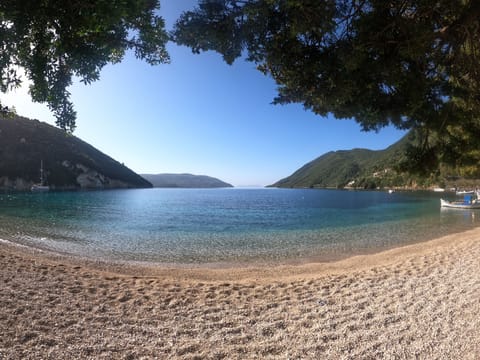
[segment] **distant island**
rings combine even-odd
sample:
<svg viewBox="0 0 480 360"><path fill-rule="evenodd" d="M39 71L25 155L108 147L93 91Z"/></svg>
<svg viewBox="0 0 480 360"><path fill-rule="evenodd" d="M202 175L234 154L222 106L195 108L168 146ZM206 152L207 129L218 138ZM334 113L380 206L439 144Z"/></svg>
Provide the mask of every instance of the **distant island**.
<svg viewBox="0 0 480 360"><path fill-rule="evenodd" d="M46 183L52 190L96 189L133 188L145 188L152 187L152 184L122 164L80 139L46 123L17 116L12 117L0 117L0 189L22 191L29 190L33 184L39 182L41 162L43 165Z"/></svg>
<svg viewBox="0 0 480 360"><path fill-rule="evenodd" d="M169 188L225 188L234 187L230 184L216 178L204 175L182 174L173 174L166 173L162 174L141 174L144 178L150 182L154 187Z"/></svg>
<svg viewBox="0 0 480 360"><path fill-rule="evenodd" d="M383 150L356 149L333 151L324 154L303 166L287 177L276 182L268 187L293 188L324 188L347 189L431 189L436 187L447 188L476 188L480 182L478 179L462 177L459 170L443 166L434 174L425 175L413 174L402 168L402 163L409 162L405 154L407 148L413 140L412 134L407 134L402 139Z"/></svg>

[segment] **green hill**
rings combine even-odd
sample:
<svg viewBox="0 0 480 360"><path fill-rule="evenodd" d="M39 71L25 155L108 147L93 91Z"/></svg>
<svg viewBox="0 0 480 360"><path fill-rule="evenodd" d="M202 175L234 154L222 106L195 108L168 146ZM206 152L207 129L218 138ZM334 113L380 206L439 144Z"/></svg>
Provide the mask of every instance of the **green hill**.
<svg viewBox="0 0 480 360"><path fill-rule="evenodd" d="M344 150L327 153L308 163L296 171L291 175L270 186L277 187L310 188L314 187L325 188L360 188L367 189L391 187L417 188L438 185L438 177L422 177L399 170L398 165L406 160L404 155L407 147L413 140L411 135L407 134L400 140L386 149L376 151L365 149Z"/></svg>
<svg viewBox="0 0 480 360"><path fill-rule="evenodd" d="M102 189L111 188L129 188L148 187L152 186L149 182L123 165L76 137L68 134L57 128L37 120L30 120L19 116L11 118L0 118L0 189L29 190L32 184L39 181L40 171L40 163L43 162L47 183L52 189L69 189L92 188Z"/></svg>
<svg viewBox="0 0 480 360"><path fill-rule="evenodd" d="M203 175L181 174L141 174L143 177L153 184L154 187L158 187L191 188L218 188L233 187L232 185L215 178Z"/></svg>

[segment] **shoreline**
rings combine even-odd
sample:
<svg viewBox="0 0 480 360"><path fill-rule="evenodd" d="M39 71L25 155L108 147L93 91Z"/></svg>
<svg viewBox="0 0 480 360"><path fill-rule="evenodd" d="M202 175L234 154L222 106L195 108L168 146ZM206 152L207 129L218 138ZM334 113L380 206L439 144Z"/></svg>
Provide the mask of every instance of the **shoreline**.
<svg viewBox="0 0 480 360"><path fill-rule="evenodd" d="M106 263L56 254L41 250L0 242L0 281L2 285L0 323L0 359L68 358L148 358L193 359L197 358L238 359L268 358L337 359L397 358L448 359L477 359L480 355L480 228L368 255L360 255L333 262L263 267L192 269Z"/></svg>
<svg viewBox="0 0 480 360"><path fill-rule="evenodd" d="M459 234L467 233L476 229L480 229L480 225L456 230L446 234L431 234L426 237L396 243L386 242L382 246L345 249L341 251L331 251L328 247L326 253L315 253L308 255L290 256L273 260L268 258L250 258L238 260L229 260L209 262L164 262L152 260L131 260L119 258L113 259L103 256L92 257L87 254L72 252L62 248L52 248L47 245L31 243L4 233L0 239L0 244L16 247L20 247L33 252L39 252L53 258L62 258L84 264L89 264L95 267L110 268L115 268L121 271L126 268L132 269L136 268L151 269L156 268L185 270L190 271L201 270L241 270L258 268L258 271L267 268L296 268L313 264L329 264L347 261L352 258L378 256L382 254L403 249L408 252L418 246L422 248L422 244L428 243Z"/></svg>
<svg viewBox="0 0 480 360"><path fill-rule="evenodd" d="M313 255L307 258L289 259L274 261L229 262L201 263L169 263L142 261L118 260L111 260L104 258L92 258L80 255L60 252L46 248L31 246L6 237L0 239L0 250L15 253L23 256L27 255L35 257L36 261L58 262L70 265L81 266L92 271L102 271L116 273L128 276L163 276L170 274L175 277L187 278L191 276L200 280L204 274L217 274L205 276L205 280L240 280L249 276L268 278L277 278L292 274L307 275L320 275L332 271L354 271L367 267L388 265L393 261L402 259L411 256L419 256L431 252L437 247L440 251L451 246L456 237L469 238L477 235L480 242L480 226L474 228L423 241L406 244L393 245L385 248L368 249L361 253L355 252L338 256L322 255ZM24 254L20 249L25 250Z"/></svg>

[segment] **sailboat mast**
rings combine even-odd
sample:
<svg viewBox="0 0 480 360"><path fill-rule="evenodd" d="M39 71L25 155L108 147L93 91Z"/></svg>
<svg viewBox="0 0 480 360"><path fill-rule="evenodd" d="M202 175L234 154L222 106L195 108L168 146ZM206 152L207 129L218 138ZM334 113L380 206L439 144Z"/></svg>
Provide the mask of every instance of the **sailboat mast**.
<svg viewBox="0 0 480 360"><path fill-rule="evenodd" d="M40 184L43 185L44 185L44 175L43 164L43 160L41 160L40 175Z"/></svg>
<svg viewBox="0 0 480 360"><path fill-rule="evenodd" d="M41 160L40 167L40 183L38 184L33 184L31 188L31 191L34 192L44 192L49 191L49 186L47 185L45 185L45 175L43 165L43 160Z"/></svg>

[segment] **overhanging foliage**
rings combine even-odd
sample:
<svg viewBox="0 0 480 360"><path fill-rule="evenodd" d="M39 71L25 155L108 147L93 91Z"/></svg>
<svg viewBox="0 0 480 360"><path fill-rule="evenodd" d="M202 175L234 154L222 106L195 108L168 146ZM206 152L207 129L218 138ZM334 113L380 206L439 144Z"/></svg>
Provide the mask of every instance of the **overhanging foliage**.
<svg viewBox="0 0 480 360"><path fill-rule="evenodd" d="M100 70L107 64L120 62L128 48L132 49L137 57L153 64L168 62L169 58L165 48L168 37L164 27L164 20L157 15L160 5L158 0L137 1L133 0L92 0L72 1L44 0L40 1L22 0L1 0L0 8L0 91L5 92L19 86L22 82L18 69L23 69L27 78L31 82L30 91L33 101L46 103L56 116L58 126L65 130L74 131L76 114L67 89L72 83L72 76L78 77L87 84L99 79ZM4 113L10 110L0 104L0 112Z"/></svg>
<svg viewBox="0 0 480 360"><path fill-rule="evenodd" d="M333 114L337 118L353 118L366 130L377 130L390 124L402 129L416 129L425 137L416 150L417 169L425 170L426 164L433 169L441 162L454 163L458 166L474 163L479 164L478 139L480 132L480 2L461 0L326 0L322 1L286 0L204 0L192 11L185 12L177 22L173 34L175 42L191 47L194 52L213 50L221 53L226 62L230 63L243 55L249 60L257 64L259 70L272 77L278 85L278 94L273 103L301 103L308 109L319 115Z"/></svg>

